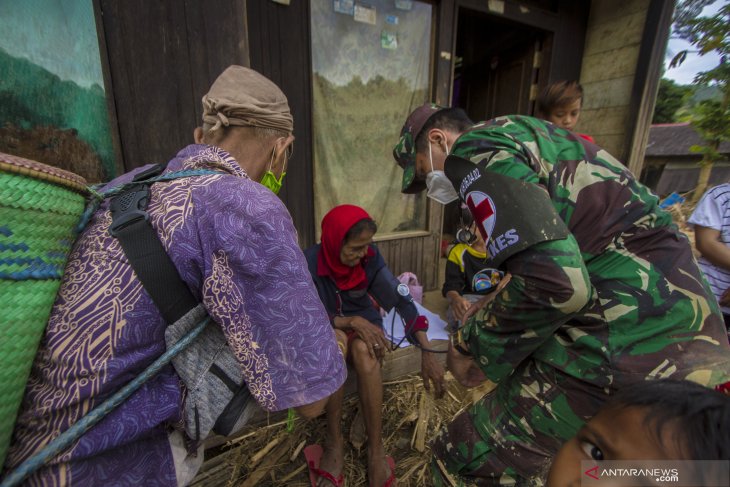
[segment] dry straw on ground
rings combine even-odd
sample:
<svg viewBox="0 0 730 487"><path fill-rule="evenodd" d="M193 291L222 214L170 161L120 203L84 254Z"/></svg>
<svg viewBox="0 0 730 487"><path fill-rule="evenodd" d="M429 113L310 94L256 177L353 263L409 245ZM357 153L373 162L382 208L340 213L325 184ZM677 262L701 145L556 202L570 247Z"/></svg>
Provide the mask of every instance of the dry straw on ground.
<svg viewBox="0 0 730 487"><path fill-rule="evenodd" d="M681 232L687 235L696 258L699 254L696 249L695 244L694 228L686 223L696 206L687 201L683 203L672 205L665 209L671 214L673 220L677 225Z"/></svg>
<svg viewBox="0 0 730 487"><path fill-rule="evenodd" d="M220 486L250 487L255 486L277 486L306 487L310 485L308 471L302 451L305 445L313 443L323 444L326 420L321 417L311 421L294 420L293 428L288 432L286 419L253 427L233 441L206 454L207 460L192 485L199 487ZM446 392L443 399L437 400L424 390L421 377L409 376L384 384L383 433L385 449L395 460L399 487L431 486L429 442L435 433L462 408L491 388L487 385L478 390L465 390L447 373ZM345 470L346 485L351 487L368 485L366 468L367 446L364 430L360 416L357 394L346 398L342 424L346 441Z"/></svg>

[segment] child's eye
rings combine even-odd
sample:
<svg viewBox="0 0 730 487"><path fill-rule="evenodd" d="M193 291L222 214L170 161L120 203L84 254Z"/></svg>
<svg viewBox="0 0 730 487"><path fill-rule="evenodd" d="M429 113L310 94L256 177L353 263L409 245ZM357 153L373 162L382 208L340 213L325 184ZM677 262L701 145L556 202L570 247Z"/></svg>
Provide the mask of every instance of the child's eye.
<svg viewBox="0 0 730 487"><path fill-rule="evenodd" d="M586 455L594 460L600 461L605 459L602 450L598 447L587 441L582 441L580 445L582 450Z"/></svg>

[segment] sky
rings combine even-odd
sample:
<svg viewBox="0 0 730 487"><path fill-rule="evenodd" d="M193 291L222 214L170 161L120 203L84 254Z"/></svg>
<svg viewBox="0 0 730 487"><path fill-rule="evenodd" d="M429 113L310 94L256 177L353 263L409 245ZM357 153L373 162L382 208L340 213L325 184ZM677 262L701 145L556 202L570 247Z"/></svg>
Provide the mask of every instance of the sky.
<svg viewBox="0 0 730 487"><path fill-rule="evenodd" d="M683 40L670 37L665 57L665 70L664 77L672 80L679 84L691 84L696 74L699 72L708 70L716 66L719 62L719 55L714 52L701 56L690 52L684 62L678 67L668 68L672 58L679 52L685 49L692 50L694 46ZM726 3L730 0L718 0L714 3L704 8L702 12L702 16L709 16L713 15Z"/></svg>

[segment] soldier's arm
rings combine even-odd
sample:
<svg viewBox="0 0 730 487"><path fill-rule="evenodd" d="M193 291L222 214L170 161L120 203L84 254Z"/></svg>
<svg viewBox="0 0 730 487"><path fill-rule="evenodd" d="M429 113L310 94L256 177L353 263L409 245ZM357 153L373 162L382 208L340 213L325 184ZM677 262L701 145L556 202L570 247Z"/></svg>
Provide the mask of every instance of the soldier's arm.
<svg viewBox="0 0 730 487"><path fill-rule="evenodd" d="M498 382L508 375L553 334L556 330L584 307L590 299L592 288L577 242L569 233L566 238L536 243L508 258L501 267L512 274L512 279L496 298L472 317L462 331L467 345L474 357L476 363L490 380ZM535 158L525 144L509 146L510 139L504 139L494 146L492 155L486 159L465 150L464 155L471 157L473 161L480 160L485 170L534 184L541 184L533 167ZM512 215L516 218L530 218L534 213L534 208L524 207L519 194L510 195L514 208ZM551 208L556 219L560 218L555 208ZM479 148L484 150L490 145L488 141ZM489 134L481 134L486 139Z"/></svg>
<svg viewBox="0 0 730 487"><path fill-rule="evenodd" d="M497 297L469 320L463 331L466 342L478 365L490 380L498 382L508 375L563 324L586 305L591 295L591 286L586 269L573 236L566 239L540 243L510 258L506 263L506 268L512 275L512 279Z"/></svg>

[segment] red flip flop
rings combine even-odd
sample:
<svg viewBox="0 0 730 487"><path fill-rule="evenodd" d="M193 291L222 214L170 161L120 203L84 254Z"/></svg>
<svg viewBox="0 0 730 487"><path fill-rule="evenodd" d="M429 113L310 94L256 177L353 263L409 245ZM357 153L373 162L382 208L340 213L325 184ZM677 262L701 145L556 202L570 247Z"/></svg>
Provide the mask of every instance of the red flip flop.
<svg viewBox="0 0 730 487"><path fill-rule="evenodd" d="M383 485L383 487L396 487L397 481L395 475L395 463L394 459L390 456L386 456L386 462L388 463L391 473L390 477L386 481Z"/></svg>
<svg viewBox="0 0 730 487"><path fill-rule="evenodd" d="M334 487L343 487L344 483L344 474L340 474L340 476L336 477L332 474L319 468L321 458L323 451L321 445L313 444L304 448L303 452L306 459L309 470L309 475L311 487L317 487L317 478L321 477L332 483ZM392 484L387 484L385 485L389 486Z"/></svg>

